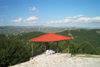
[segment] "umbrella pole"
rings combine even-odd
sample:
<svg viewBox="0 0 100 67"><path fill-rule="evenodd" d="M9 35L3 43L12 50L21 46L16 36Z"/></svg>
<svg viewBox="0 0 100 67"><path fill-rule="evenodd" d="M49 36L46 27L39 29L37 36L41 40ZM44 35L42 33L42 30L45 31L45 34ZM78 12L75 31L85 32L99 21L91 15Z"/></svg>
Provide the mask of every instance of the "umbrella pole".
<svg viewBox="0 0 100 67"><path fill-rule="evenodd" d="M57 44L57 54L58 52L58 42L56 42Z"/></svg>
<svg viewBox="0 0 100 67"><path fill-rule="evenodd" d="M33 55L33 43L32 45L32 57Z"/></svg>
<svg viewBox="0 0 100 67"><path fill-rule="evenodd" d="M44 43L45 47L45 57L46 55L46 42Z"/></svg>
<svg viewBox="0 0 100 67"><path fill-rule="evenodd" d="M68 40L68 53L70 53L70 49L69 42Z"/></svg>
<svg viewBox="0 0 100 67"><path fill-rule="evenodd" d="M46 50L46 41L45 43L45 52Z"/></svg>

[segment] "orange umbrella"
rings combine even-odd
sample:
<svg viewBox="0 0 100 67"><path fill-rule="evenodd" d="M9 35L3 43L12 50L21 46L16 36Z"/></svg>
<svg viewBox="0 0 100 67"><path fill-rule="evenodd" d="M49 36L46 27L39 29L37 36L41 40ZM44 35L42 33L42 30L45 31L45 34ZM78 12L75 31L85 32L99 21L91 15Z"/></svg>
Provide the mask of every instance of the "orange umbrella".
<svg viewBox="0 0 100 67"><path fill-rule="evenodd" d="M73 39L70 37L59 35L54 33L43 34L45 35L39 36L39 37L33 38L29 40L30 42L57 42L57 46L58 46L58 41L63 41L63 40L70 40L70 39ZM33 46L32 46L32 50L33 50ZM69 52L69 48L68 48L68 52ZM46 47L45 47L46 50ZM68 46L68 47L70 47ZM32 52L33 52L33 51Z"/></svg>
<svg viewBox="0 0 100 67"><path fill-rule="evenodd" d="M65 36L64 36L52 33L47 33L49 34L45 34L41 36L28 40L31 42L56 42L54 41L58 42L57 41L69 40L73 38Z"/></svg>

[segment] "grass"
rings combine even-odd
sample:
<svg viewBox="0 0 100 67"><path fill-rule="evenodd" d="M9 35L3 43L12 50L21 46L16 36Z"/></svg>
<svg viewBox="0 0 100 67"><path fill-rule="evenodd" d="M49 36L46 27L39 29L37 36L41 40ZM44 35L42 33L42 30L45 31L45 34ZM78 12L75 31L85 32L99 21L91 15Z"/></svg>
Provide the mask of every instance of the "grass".
<svg viewBox="0 0 100 67"><path fill-rule="evenodd" d="M94 58L100 58L100 55L96 55L86 54L75 54L77 55L73 55L73 57L83 57Z"/></svg>

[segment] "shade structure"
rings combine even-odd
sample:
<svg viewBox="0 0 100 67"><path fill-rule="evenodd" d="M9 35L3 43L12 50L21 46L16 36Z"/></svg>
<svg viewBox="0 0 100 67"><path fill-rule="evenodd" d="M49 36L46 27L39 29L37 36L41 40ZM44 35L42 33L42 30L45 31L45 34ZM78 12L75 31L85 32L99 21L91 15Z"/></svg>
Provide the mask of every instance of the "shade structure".
<svg viewBox="0 0 100 67"><path fill-rule="evenodd" d="M49 34L45 34L41 36L28 40L31 42L55 42L60 41L73 39L70 37L64 36L53 33L47 33Z"/></svg>

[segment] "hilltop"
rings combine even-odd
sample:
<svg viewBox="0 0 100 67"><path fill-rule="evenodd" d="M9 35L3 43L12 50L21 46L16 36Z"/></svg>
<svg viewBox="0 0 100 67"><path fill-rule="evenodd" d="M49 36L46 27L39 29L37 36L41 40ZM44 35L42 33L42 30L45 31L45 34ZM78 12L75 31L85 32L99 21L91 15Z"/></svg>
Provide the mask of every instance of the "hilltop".
<svg viewBox="0 0 100 67"><path fill-rule="evenodd" d="M62 53L61 55L61 53L59 54L48 55L42 54L37 56L30 60L26 62L22 63L12 66L10 67L100 67L100 58L97 58L93 57L95 58L91 57L77 57L79 56L68 57L67 52L66 54Z"/></svg>

